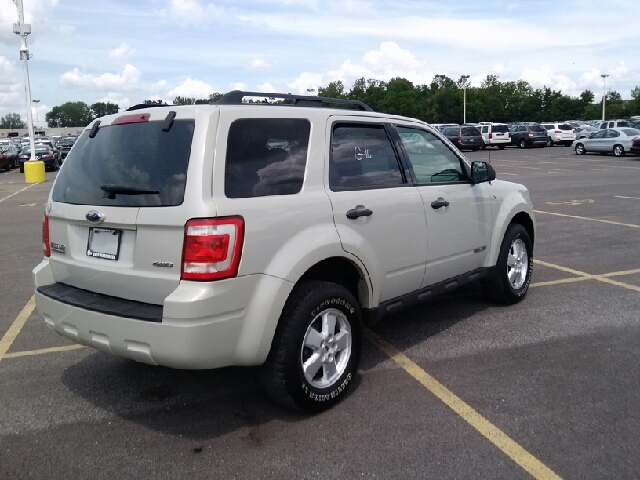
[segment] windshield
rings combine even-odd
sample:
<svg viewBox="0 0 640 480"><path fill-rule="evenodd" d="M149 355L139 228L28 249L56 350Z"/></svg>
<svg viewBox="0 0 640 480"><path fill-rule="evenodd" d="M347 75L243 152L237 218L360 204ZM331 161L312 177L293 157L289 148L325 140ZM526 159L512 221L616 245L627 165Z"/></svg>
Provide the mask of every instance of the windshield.
<svg viewBox="0 0 640 480"><path fill-rule="evenodd" d="M57 202L85 205L137 207L144 206L175 206L183 203L190 152L195 122L191 120L175 120L168 133L162 130L164 122L157 121L100 127L94 138L90 138L88 130L79 138L67 157L53 188L52 199ZM150 193L137 195L122 194L110 195L101 188L104 184L120 191L132 188Z"/></svg>

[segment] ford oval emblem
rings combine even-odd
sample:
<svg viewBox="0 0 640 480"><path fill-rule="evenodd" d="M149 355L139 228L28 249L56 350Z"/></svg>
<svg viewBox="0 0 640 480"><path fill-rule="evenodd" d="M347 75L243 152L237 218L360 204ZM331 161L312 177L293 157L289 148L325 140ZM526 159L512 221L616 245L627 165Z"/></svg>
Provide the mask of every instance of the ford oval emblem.
<svg viewBox="0 0 640 480"><path fill-rule="evenodd" d="M105 215L102 213L94 210L90 210L85 216L87 220L95 224L98 224L105 220Z"/></svg>

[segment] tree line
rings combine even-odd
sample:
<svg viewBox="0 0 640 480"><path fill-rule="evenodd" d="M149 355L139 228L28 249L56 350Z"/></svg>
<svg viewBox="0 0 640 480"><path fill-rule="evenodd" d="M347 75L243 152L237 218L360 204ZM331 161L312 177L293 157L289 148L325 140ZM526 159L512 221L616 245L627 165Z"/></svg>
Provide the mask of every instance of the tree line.
<svg viewBox="0 0 640 480"><path fill-rule="evenodd" d="M362 101L376 111L412 117L431 123L463 123L463 99L466 86L466 122L493 121L497 122L518 121L530 121L534 122L575 119L599 119L602 115L602 100L594 104L595 94L587 89L577 97L572 97L547 87L535 89L524 80L502 82L497 75L488 75L478 87L469 86L463 76L456 81L444 75L436 75L430 84L415 85L409 80L398 77L387 81L361 78L355 81L351 89L347 91L342 81L335 81L318 89L318 96ZM119 106L108 102L98 102L91 105L79 101L65 103L52 109L45 117L49 127L84 127L98 117L119 112ZM611 90L606 94L606 118L627 118L634 115L640 115L640 87L636 86L631 92L632 100L624 102L618 92ZM223 95L216 92L206 98L174 97L173 105L209 104L219 99ZM18 114L10 113L0 119L0 128L25 128L25 124ZM143 100L144 105L164 105L163 100Z"/></svg>

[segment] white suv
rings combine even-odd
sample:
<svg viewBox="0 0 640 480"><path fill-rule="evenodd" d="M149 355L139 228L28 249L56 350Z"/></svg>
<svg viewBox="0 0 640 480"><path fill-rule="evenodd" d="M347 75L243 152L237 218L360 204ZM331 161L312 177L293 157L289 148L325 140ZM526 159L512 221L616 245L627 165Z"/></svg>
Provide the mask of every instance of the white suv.
<svg viewBox="0 0 640 480"><path fill-rule="evenodd" d="M510 133L507 125L502 123L497 123L481 122L481 124L476 126L482 135L483 139L483 145L481 148L485 149L488 146L496 146L501 150L505 149L507 145L509 145L511 141Z"/></svg>
<svg viewBox="0 0 640 480"><path fill-rule="evenodd" d="M547 146L553 146L558 144L562 144L567 147L570 147L576 139L576 131L572 125L565 123L540 123L547 131Z"/></svg>
<svg viewBox="0 0 640 480"><path fill-rule="evenodd" d="M149 107L104 117L86 129L71 151L55 181L47 203L43 227L44 261L34 269L37 308L47 325L72 341L140 362L189 369L205 369L236 365L262 365L262 376L267 392L283 405L316 412L334 404L352 384L358 369L364 325L475 280L481 280L489 298L508 304L520 301L527 293L532 272L535 220L527 188L495 179L495 171L487 162L470 162L433 128L418 120L372 112L362 103L329 99L332 105L346 103L353 109L321 108L328 99L275 94L290 105L245 104L243 97L265 95L235 91L224 96L214 105Z"/></svg>

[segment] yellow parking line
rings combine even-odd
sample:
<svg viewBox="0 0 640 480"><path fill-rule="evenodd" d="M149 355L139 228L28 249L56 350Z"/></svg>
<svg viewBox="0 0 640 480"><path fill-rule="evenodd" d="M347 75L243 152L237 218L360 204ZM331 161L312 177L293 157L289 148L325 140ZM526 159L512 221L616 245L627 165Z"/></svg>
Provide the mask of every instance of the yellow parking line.
<svg viewBox="0 0 640 480"><path fill-rule="evenodd" d="M617 281L610 278L612 276L633 274L636 273L640 273L640 270L632 270L619 272L615 272L599 275L592 275L587 273L553 264L539 260L534 260L534 263L542 265L576 275L581 279L586 280L591 279L621 287L627 289L640 292L640 287Z"/></svg>
<svg viewBox="0 0 640 480"><path fill-rule="evenodd" d="M560 477L503 432L477 412L470 406L403 354L394 347L369 329L364 332L367 338L397 364L479 432L532 476L537 479L559 479Z"/></svg>
<svg viewBox="0 0 640 480"><path fill-rule="evenodd" d="M4 358L6 353L23 327L29 317L35 308L35 298L33 295L16 318L13 323L0 341L0 361Z"/></svg>
<svg viewBox="0 0 640 480"><path fill-rule="evenodd" d="M0 203L7 199L12 197L33 186L37 184L34 183L25 187L20 190L1 199L0 198Z"/></svg>
<svg viewBox="0 0 640 480"><path fill-rule="evenodd" d="M638 197L621 196L614 196L614 198L629 199L633 199L640 200L640 198Z"/></svg>
<svg viewBox="0 0 640 480"><path fill-rule="evenodd" d="M576 277L574 278L570 278L562 279L551 281L539 282L531 283L529 287L550 286L559 284L579 282L591 279L588 277Z"/></svg>
<svg viewBox="0 0 640 480"><path fill-rule="evenodd" d="M617 222L608 220L598 219L581 216L570 215L558 213L534 210L535 213L552 215L557 216L592 221L610 224L630 227L633 228L640 228L640 225Z"/></svg>
<svg viewBox="0 0 640 480"><path fill-rule="evenodd" d="M4 358L15 358L27 356L33 356L57 352L62 352L84 348L87 348L83 345L79 345L75 345L56 347L47 348L38 350L26 351L15 352L4 355Z"/></svg>

